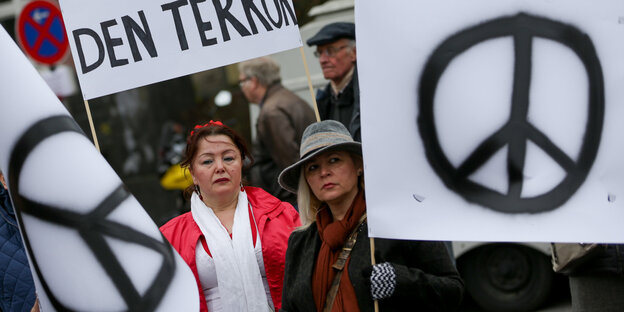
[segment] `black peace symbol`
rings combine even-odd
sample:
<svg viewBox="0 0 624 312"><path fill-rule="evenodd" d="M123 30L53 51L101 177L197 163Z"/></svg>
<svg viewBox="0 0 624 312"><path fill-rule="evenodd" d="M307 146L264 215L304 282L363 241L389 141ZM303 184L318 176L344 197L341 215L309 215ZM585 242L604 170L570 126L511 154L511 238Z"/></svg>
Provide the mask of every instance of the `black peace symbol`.
<svg viewBox="0 0 624 312"><path fill-rule="evenodd" d="M504 213L536 213L550 211L564 204L584 182L595 160L600 142L604 116L604 86L602 70L594 45L589 37L574 26L544 18L521 13L514 16L498 18L466 29L453 35L441 43L430 56L422 72L418 91L419 103L418 127L425 149L426 157L431 166L447 187L460 195L466 200ZM513 37L515 60L513 90L511 98L511 112L509 120L497 131L486 139L456 168L450 162L441 148L434 120L434 103L436 89L441 76L451 61L469 48L484 41L509 36ZM589 83L588 117L578 159L574 160L561 150L543 133L527 121L532 57L532 40L535 36L559 42L574 52L583 64ZM527 140L532 141L564 169L566 174L562 181L549 191L533 197L521 197ZM508 145L507 159L508 191L504 194L469 180L469 176L482 166L500 149Z"/></svg>
<svg viewBox="0 0 624 312"><path fill-rule="evenodd" d="M68 116L53 116L38 122L28 129L17 142L11 154L9 166L9 181L11 194L20 228L25 229L21 214L27 214L44 221L75 229L88 246L115 286L127 305L127 311L153 311L158 307L174 276L176 265L172 248L161 234L160 241L130 227L105 218L130 196L129 192L121 185L112 192L96 207L89 213L81 214L57 207L52 207L29 199L21 195L19 189L20 172L29 153L40 143L50 136L63 132L74 132L84 134L75 121ZM163 259L161 266L146 291L142 294L138 291L105 238L104 235L123 241L139 245L152 250L161 255ZM34 256L28 233L22 229L23 239L32 265L48 298L55 309L59 311L74 311L58 299L42 274L38 260ZM94 281L84 281L89 283Z"/></svg>

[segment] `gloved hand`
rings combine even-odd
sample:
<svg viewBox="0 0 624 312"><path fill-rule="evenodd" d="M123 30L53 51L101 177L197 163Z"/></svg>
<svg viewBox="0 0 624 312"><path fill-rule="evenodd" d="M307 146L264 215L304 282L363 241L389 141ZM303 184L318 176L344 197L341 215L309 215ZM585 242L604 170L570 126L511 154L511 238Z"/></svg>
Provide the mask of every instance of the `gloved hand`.
<svg viewBox="0 0 624 312"><path fill-rule="evenodd" d="M371 293L373 300L377 300L386 298L390 297L393 293L395 289L396 285L396 275L393 267L388 261L383 263L372 266L372 270L370 274L371 289Z"/></svg>

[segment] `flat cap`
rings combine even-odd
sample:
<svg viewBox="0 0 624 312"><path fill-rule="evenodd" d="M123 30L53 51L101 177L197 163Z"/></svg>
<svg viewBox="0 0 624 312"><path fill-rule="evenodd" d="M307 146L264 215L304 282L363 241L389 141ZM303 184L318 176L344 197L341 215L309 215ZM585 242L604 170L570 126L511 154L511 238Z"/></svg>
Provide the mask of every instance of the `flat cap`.
<svg viewBox="0 0 624 312"><path fill-rule="evenodd" d="M320 29L320 31L312 37L308 39L306 43L308 46L328 44L342 38L355 39L355 27L354 23L346 22L336 22L327 25Z"/></svg>

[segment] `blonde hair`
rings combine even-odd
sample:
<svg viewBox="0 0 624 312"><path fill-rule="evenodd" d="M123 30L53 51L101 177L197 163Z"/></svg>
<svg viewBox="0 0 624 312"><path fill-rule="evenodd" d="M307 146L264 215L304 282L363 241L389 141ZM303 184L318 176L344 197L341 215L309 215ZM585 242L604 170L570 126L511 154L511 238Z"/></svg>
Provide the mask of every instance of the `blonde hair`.
<svg viewBox="0 0 624 312"><path fill-rule="evenodd" d="M297 194L297 201L300 219L302 226L298 229L304 229L316 221L316 216L320 207L322 203L313 193L310 188L305 178L304 170L304 166L301 166L301 170L299 180Z"/></svg>

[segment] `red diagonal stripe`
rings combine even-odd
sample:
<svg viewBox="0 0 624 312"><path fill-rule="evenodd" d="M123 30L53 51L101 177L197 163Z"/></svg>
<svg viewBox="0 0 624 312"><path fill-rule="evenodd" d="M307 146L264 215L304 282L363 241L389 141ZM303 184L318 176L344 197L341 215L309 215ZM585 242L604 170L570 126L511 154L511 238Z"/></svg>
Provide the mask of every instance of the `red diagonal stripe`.
<svg viewBox="0 0 624 312"><path fill-rule="evenodd" d="M37 39L33 45L34 51L38 51L42 44L44 39L48 39L55 46L60 50L63 43L59 41L51 34L49 30L54 19L59 16L53 15L51 10L50 14L43 25L38 24L29 14L25 22L29 22L39 33Z"/></svg>

